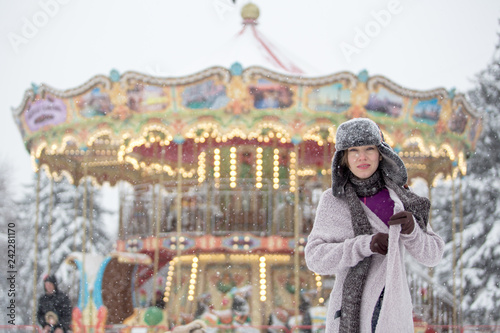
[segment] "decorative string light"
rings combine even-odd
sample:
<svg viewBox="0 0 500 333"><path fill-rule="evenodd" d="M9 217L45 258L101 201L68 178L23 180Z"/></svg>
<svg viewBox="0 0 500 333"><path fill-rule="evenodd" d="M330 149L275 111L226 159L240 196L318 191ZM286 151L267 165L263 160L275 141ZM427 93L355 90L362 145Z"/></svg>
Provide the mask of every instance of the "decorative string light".
<svg viewBox="0 0 500 333"><path fill-rule="evenodd" d="M389 146L393 147L394 145L394 141L388 132L387 132L383 130L382 129L382 134L384 138L384 140Z"/></svg>
<svg viewBox="0 0 500 333"><path fill-rule="evenodd" d="M411 163L407 163L405 164L408 169L424 170L428 167L424 164Z"/></svg>
<svg viewBox="0 0 500 333"><path fill-rule="evenodd" d="M424 141L423 138L422 138L418 136L414 136L414 137L409 138L403 142L403 147L417 146L419 151L423 156L427 156L431 154L430 153L429 149L425 147ZM402 156L403 152L400 152L399 155Z"/></svg>
<svg viewBox="0 0 500 333"><path fill-rule="evenodd" d="M298 248L300 252L303 252L306 244L306 238L302 237L300 238L299 239L299 246Z"/></svg>
<svg viewBox="0 0 500 333"><path fill-rule="evenodd" d="M448 156L450 160L454 161L456 157L453 150L450 145L445 143L446 144L442 144L439 150L441 156Z"/></svg>
<svg viewBox="0 0 500 333"><path fill-rule="evenodd" d="M257 147L256 152L256 187L260 189L262 187L263 165L263 148L261 147Z"/></svg>
<svg viewBox="0 0 500 333"><path fill-rule="evenodd" d="M208 261L212 263L215 262L223 262L227 260L226 255L224 254L219 254L213 253L215 254L200 254L199 256L199 260L202 261Z"/></svg>
<svg viewBox="0 0 500 333"><path fill-rule="evenodd" d="M172 250L176 250L177 248L176 243L177 245L177 238L176 236L172 236L171 238L170 236L170 249ZM180 245L179 247L182 251L185 247L185 245L183 244L186 240L185 237L181 236L180 238L179 236L179 241ZM191 258L187 259L189 257L184 256L180 259L189 260L191 260Z"/></svg>
<svg viewBox="0 0 500 333"><path fill-rule="evenodd" d="M131 164L136 170L139 169L138 165L140 165L139 161L135 158L127 155L133 152L134 148L142 146L149 148L151 144L157 142L161 146L168 146L173 139L172 135L164 128L159 125L148 125L143 131L142 136L136 139L131 139L131 140L126 147L124 144L120 145L120 149L117 153L117 157L118 161L125 161ZM126 133L122 136L123 140L130 138L130 135ZM160 133L155 135L155 132ZM145 169L145 164L144 167L140 166ZM159 136L161 135L163 139ZM151 172L150 170L147 172Z"/></svg>
<svg viewBox="0 0 500 333"><path fill-rule="evenodd" d="M188 298L189 301L193 301L196 287L197 274L198 270L198 257L194 256L192 261L191 270L190 281L189 285Z"/></svg>
<svg viewBox="0 0 500 333"><path fill-rule="evenodd" d="M176 256L169 264L168 271L166 281L166 283L164 295L164 301L167 302L169 301L169 298L171 291L173 281L173 277L175 268L175 265L179 259Z"/></svg>
<svg viewBox="0 0 500 333"><path fill-rule="evenodd" d="M467 167L466 160L463 153L461 151L458 155L458 167L462 175L466 175L467 171Z"/></svg>
<svg viewBox="0 0 500 333"><path fill-rule="evenodd" d="M229 259L230 261L239 262L254 262L258 260L259 258L259 256L258 255L248 254L231 254L229 255Z"/></svg>
<svg viewBox="0 0 500 333"><path fill-rule="evenodd" d="M306 141L310 140L313 141L317 142L318 146L323 146L324 142L325 143L323 138L321 135L321 127L319 126L314 126L314 127L308 130L303 136L303 140ZM328 141L328 138L325 139ZM328 131L330 132L329 128Z"/></svg>
<svg viewBox="0 0 500 333"><path fill-rule="evenodd" d="M315 273L316 286L318 294L321 292L322 284L322 278L319 274Z"/></svg>
<svg viewBox="0 0 500 333"><path fill-rule="evenodd" d="M259 274L260 280L259 278L260 284L260 300L261 302L265 302L267 298L266 296L267 290L267 284L266 263L266 259L263 255L259 259L260 262L259 265L260 276Z"/></svg>
<svg viewBox="0 0 500 333"><path fill-rule="evenodd" d="M220 152L220 148L219 150L218 148L214 150L214 171L215 187L218 188L219 188L220 184L220 165L221 161Z"/></svg>
<svg viewBox="0 0 500 333"><path fill-rule="evenodd" d="M295 172L296 162L296 156L295 152L291 152L290 155L290 177L289 175L290 183L290 191L291 193L295 193L296 189L296 184L297 176Z"/></svg>
<svg viewBox="0 0 500 333"><path fill-rule="evenodd" d="M274 189L278 189L279 187L279 149L277 148L275 148L273 153L273 187Z"/></svg>
<svg viewBox="0 0 500 333"><path fill-rule="evenodd" d="M291 138L290 134L286 131L284 127L276 123L268 122L263 123L259 124L255 131L250 132L248 135L248 139L256 139L260 142L268 142L275 137L279 139L281 143L291 142Z"/></svg>
<svg viewBox="0 0 500 333"><path fill-rule="evenodd" d="M274 254L270 254L266 255L266 261L271 261L274 263L286 263L291 261L291 257L290 255Z"/></svg>
<svg viewBox="0 0 500 333"><path fill-rule="evenodd" d="M194 177L196 173L194 169L192 169L188 171L182 168L180 170L181 173L183 178L192 178Z"/></svg>
<svg viewBox="0 0 500 333"><path fill-rule="evenodd" d="M185 133L185 137L188 138L194 139L195 143L201 142L202 143L211 136L212 137L216 137L218 134L218 124L217 124L213 122L206 122L198 124Z"/></svg>
<svg viewBox="0 0 500 333"><path fill-rule="evenodd" d="M432 185L432 187L436 187L440 180L445 179L444 175L441 171L440 173L437 173L431 183Z"/></svg>
<svg viewBox="0 0 500 333"><path fill-rule="evenodd" d="M234 146L230 148L230 186L231 188L235 188L236 186L236 177L237 173L236 168L237 170L236 162L237 164L236 158L237 154L236 153L236 146L235 148Z"/></svg>
<svg viewBox="0 0 500 333"><path fill-rule="evenodd" d="M110 137L112 134L111 130L107 129L102 129L93 134L87 141L87 145L90 146L94 145L94 143L97 144L104 144L108 145L111 143L115 143L114 139L110 141L108 138L107 143L106 144L106 139L101 139L101 137L105 136Z"/></svg>
<svg viewBox="0 0 500 333"><path fill-rule="evenodd" d="M70 146L76 147L77 138L71 135L65 135L62 140L63 141L60 150L61 152L65 151L67 154L66 148Z"/></svg>
<svg viewBox="0 0 500 333"><path fill-rule="evenodd" d="M316 175L316 171L312 169L304 169L302 170L298 170L297 173L298 171L298 176L312 176Z"/></svg>
<svg viewBox="0 0 500 333"><path fill-rule="evenodd" d="M198 182L201 183L205 180L206 176L206 166L205 162L206 158L206 154L205 152L201 152L198 157Z"/></svg>

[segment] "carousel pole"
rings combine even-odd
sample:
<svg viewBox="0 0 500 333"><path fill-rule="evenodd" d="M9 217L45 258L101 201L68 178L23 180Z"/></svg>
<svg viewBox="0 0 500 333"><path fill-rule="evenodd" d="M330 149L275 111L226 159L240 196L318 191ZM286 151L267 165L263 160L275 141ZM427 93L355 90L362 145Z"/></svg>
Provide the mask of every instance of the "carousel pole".
<svg viewBox="0 0 500 333"><path fill-rule="evenodd" d="M49 213L48 234L48 247L47 266L47 274L51 275L50 274L51 268L51 233L53 214L53 179L51 176L50 183L50 190L49 209Z"/></svg>
<svg viewBox="0 0 500 333"><path fill-rule="evenodd" d="M83 225L82 248L82 267L84 278L86 272L85 268L86 250L87 217L88 183L87 185L88 165L88 152L86 149L84 157L84 186L83 209ZM90 304L89 308L89 312L90 326L92 326L92 308ZM81 309L84 309L85 300L81 297L82 302L80 305Z"/></svg>
<svg viewBox="0 0 500 333"><path fill-rule="evenodd" d="M36 321L37 315L36 317L37 309L36 299L37 291L37 265L38 243L38 233L39 217L40 195L40 182L41 172L40 167L37 172L36 195L35 229L34 250L34 257L33 280L33 297L32 320L32 324L34 328L36 325Z"/></svg>
<svg viewBox="0 0 500 333"><path fill-rule="evenodd" d="M428 289L429 311L429 318L435 323L434 316L434 312L433 305L434 307L433 293L433 289L431 284L430 284ZM428 186L429 200L432 204L432 181L428 182ZM433 268L431 266L429 269L428 267L428 272L430 280L432 281L434 274ZM429 214L429 220L428 224L432 227L432 209L430 209Z"/></svg>
<svg viewBox="0 0 500 333"><path fill-rule="evenodd" d="M325 173L323 176L323 190L325 190L329 188L329 184L330 180L328 176L327 171L329 168L329 161L328 156L329 150L328 137L324 140L323 147L323 166Z"/></svg>
<svg viewBox="0 0 500 333"><path fill-rule="evenodd" d="M463 211L463 204L462 181L462 175L460 172L459 193L459 212L460 234L460 269L459 267L460 273L460 290L459 309L460 319L459 321L462 326L463 321L462 312L462 306L464 290L463 289L463 234L464 230Z"/></svg>
<svg viewBox="0 0 500 333"><path fill-rule="evenodd" d="M160 175L158 187L157 204L157 208L155 224L155 245L154 260L153 283L153 294L152 299L153 307L156 303L156 291L157 283L156 278L158 273L160 244L159 240L160 228L160 216L162 208L162 204L161 189L163 181L163 168L160 172ZM161 156L161 165L163 165L164 157L164 150L162 147Z"/></svg>
<svg viewBox="0 0 500 333"><path fill-rule="evenodd" d="M452 187L452 214L451 218L452 228L452 277L453 281L452 286L453 295L452 320L452 324L455 325L457 324L456 297L456 240L455 236L456 232L455 215L456 215L455 198L455 192L454 175L452 169L452 177L451 181Z"/></svg>
<svg viewBox="0 0 500 333"><path fill-rule="evenodd" d="M157 213L156 198L155 183L153 179L152 182L152 187L151 208L151 220L150 218L151 224L151 229L149 229L149 226L146 230L146 232L149 236L150 232L152 236L154 236L156 227L156 219ZM153 149L153 156L157 156L158 152L158 148L156 144L154 144Z"/></svg>
<svg viewBox="0 0 500 333"><path fill-rule="evenodd" d="M77 221L78 213L78 199L79 197L78 186L75 186L75 190L74 203L73 201L74 207L74 219L75 223ZM76 225L73 234L73 252L76 252L76 238L78 227L77 229Z"/></svg>
<svg viewBox="0 0 500 333"><path fill-rule="evenodd" d="M82 220L83 225L82 246L81 250L82 252L82 257L83 269L85 272L85 265L86 243L86 239L87 217L87 180L86 178L87 174L87 166L86 159L85 157L84 168L84 186L83 201L82 214L83 222ZM83 305L82 303L82 307L83 309Z"/></svg>
<svg viewBox="0 0 500 333"><path fill-rule="evenodd" d="M177 224L176 229L177 233L176 242L177 257L176 268L176 288L178 293L180 293L181 285L181 257L180 240L182 229L182 206L181 208L182 200L182 174L181 170L182 166L182 161L183 149L182 142L178 142L178 155L177 178L177 195L176 199L177 211ZM176 325L180 325L180 320L179 316L180 312L180 304L175 307ZM181 299L178 299L179 303Z"/></svg>
<svg viewBox="0 0 500 333"><path fill-rule="evenodd" d="M300 270L299 253L299 236L300 220L299 197L299 179L298 175L299 151L299 145L295 143L294 147L295 157L295 166L294 171L296 178L296 184L294 194L294 243L295 241L294 250L294 280L295 288L294 301L295 315L297 319L299 315L300 278L299 277ZM296 321L296 326L299 323Z"/></svg>
<svg viewBox="0 0 500 333"><path fill-rule="evenodd" d="M122 240L124 235L123 210L124 200L124 196L122 188L122 184L120 183L118 191L119 191L119 213L118 220L119 218L118 224L119 222L118 229L118 239L121 240Z"/></svg>
<svg viewBox="0 0 500 333"><path fill-rule="evenodd" d="M213 187L214 181L214 177L212 173L211 177L207 172L206 182L207 186L207 196L206 223L205 227L206 229L204 232L207 234L211 234L211 227L212 221L211 217L212 213L211 211L212 201L212 197L211 193L214 189ZM207 160L206 158L207 164L207 170L208 172L208 161L213 161L212 140L212 135L210 135L208 139L208 147Z"/></svg>
<svg viewBox="0 0 500 333"><path fill-rule="evenodd" d="M94 189L92 185L89 190L89 234L89 251L92 251L93 239L93 221L94 201Z"/></svg>
<svg viewBox="0 0 500 333"><path fill-rule="evenodd" d="M79 195L78 186L75 186L74 205L74 221L76 225L76 223L78 216L78 201ZM76 253L76 238L78 227L75 225L73 233L73 246L72 251ZM72 270L72 286L75 286L76 276L76 270Z"/></svg>
<svg viewBox="0 0 500 333"><path fill-rule="evenodd" d="M278 142L278 138L275 136L273 139L272 151L273 179L273 186L271 192L271 200L273 209L272 210L272 221L270 229L272 235L277 234L278 224L278 214L277 210L278 204L278 199L277 192L279 188L279 156ZM277 188L275 188L274 180L277 179L277 183ZM276 161L274 156L277 156L278 158ZM278 161L278 163L275 162Z"/></svg>
<svg viewBox="0 0 500 333"><path fill-rule="evenodd" d="M154 234L156 219L157 212L155 211L156 205L156 195L154 181L152 185L151 202L151 220L152 222L151 229L149 229L149 224L147 227L145 231L145 233L149 234L151 232L154 236Z"/></svg>

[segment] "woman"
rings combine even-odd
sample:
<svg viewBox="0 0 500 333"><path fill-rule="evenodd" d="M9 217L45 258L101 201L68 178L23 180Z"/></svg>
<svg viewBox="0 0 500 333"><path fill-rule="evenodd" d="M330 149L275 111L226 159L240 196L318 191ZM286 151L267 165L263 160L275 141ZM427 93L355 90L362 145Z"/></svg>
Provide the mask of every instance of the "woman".
<svg viewBox="0 0 500 333"><path fill-rule="evenodd" d="M332 188L323 193L318 207L314 225L305 248L305 259L310 270L322 275L335 275L336 279L329 301L326 332L413 332L412 306L402 254L405 250L422 264L430 267L437 265L443 255L444 241L433 232L428 222L430 203L428 199L416 195L405 187L407 180L407 171L402 161L384 140L381 131L374 122L366 118L355 118L338 126L336 138L336 150L332 164Z"/></svg>

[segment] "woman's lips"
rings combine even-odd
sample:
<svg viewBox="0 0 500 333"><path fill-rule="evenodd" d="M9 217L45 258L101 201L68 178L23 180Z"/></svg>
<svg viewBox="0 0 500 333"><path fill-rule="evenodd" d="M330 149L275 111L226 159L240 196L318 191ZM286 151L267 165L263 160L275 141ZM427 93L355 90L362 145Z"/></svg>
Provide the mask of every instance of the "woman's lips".
<svg viewBox="0 0 500 333"><path fill-rule="evenodd" d="M359 169L364 169L362 170L367 169L371 166L368 164L363 164L358 166Z"/></svg>

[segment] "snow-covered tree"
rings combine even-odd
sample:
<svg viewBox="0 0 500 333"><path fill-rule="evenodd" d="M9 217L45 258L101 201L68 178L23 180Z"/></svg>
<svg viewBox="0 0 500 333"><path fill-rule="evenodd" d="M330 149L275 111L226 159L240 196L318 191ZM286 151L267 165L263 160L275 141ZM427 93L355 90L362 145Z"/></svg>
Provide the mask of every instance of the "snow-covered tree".
<svg viewBox="0 0 500 333"><path fill-rule="evenodd" d="M0 271L0 294L5 297L0 297L0 307L5 310L12 299L16 300L13 289L10 288L10 283L7 279L7 270L5 269L10 262L8 260L16 259L14 258L13 253L16 244L15 235L16 228L15 227L15 204L13 198L13 194L11 180L11 167L6 161L0 161L0 198L2 198L0 201L0 252L5 254L2 263L4 265ZM4 314L1 323L6 323L11 319ZM9 233L10 235L11 248L8 248L9 240Z"/></svg>
<svg viewBox="0 0 500 333"><path fill-rule="evenodd" d="M0 196L3 198L0 201L0 225L2 233L6 233L8 223L14 221L15 217L14 210L12 209L14 204L12 189L11 179L10 175L12 174L10 167L7 162L1 160L0 165Z"/></svg>
<svg viewBox="0 0 500 333"><path fill-rule="evenodd" d="M497 324L500 320L500 249L500 144L499 136L500 128L500 45L499 43L492 61L477 77L477 87L469 93L469 97L474 106L482 113L482 132L474 152L468 161L468 173L462 180L463 217L464 231L460 235L459 218L459 179L453 184L444 181L434 192L434 222L439 233L444 237L447 244L443 262L436 270L440 282L448 287L451 292L455 289L457 300L463 299L461 306L463 322L473 324ZM452 232L452 195L455 191L455 251L453 251ZM452 269L454 252L456 270L454 275ZM459 279L463 271L463 280ZM459 247L462 240L462 249ZM455 284L452 283L455 275ZM461 250L463 255L459 257Z"/></svg>
<svg viewBox="0 0 500 333"><path fill-rule="evenodd" d="M22 282L19 286L19 294L24 296L18 299L18 306L24 323L31 324L31 319L33 294L35 234L37 233L37 299L43 292L43 285L41 281L46 274L54 274L58 277L59 288L69 294L75 302L79 277L74 268L65 263L66 256L74 251L81 252L84 238L86 244L85 253L93 253L106 254L110 249L110 242L103 223L103 215L108 213L100 203L100 193L87 182L87 195L85 196L85 183L77 187L68 183L65 178L60 182L52 182L41 172L38 211L38 230L35 230L36 218L36 191L37 185L36 175L34 182L27 187L25 195L19 204L18 231L23 238L19 251L24 254L19 263L19 277ZM87 197L86 212L86 218L83 219L84 197Z"/></svg>

